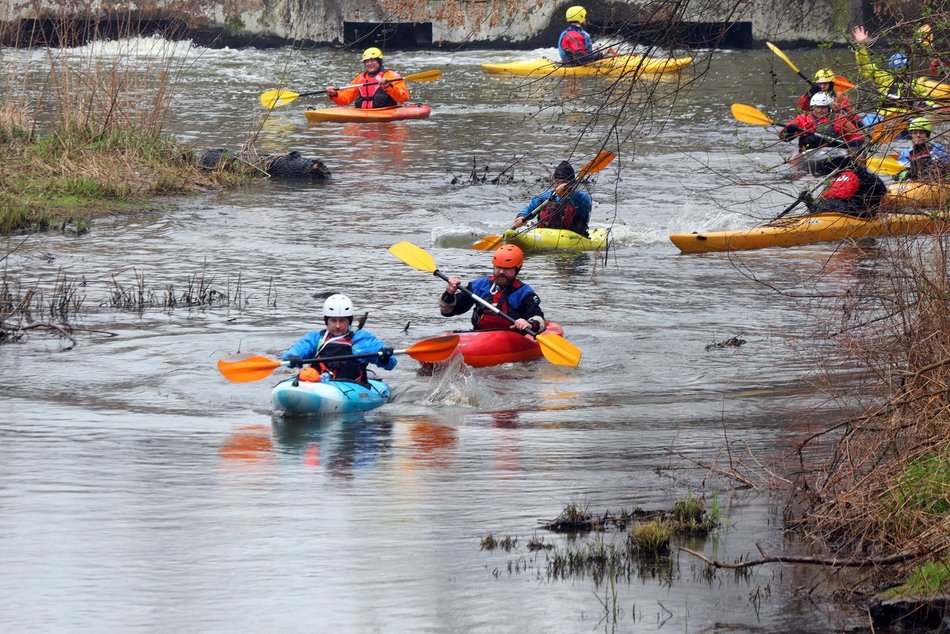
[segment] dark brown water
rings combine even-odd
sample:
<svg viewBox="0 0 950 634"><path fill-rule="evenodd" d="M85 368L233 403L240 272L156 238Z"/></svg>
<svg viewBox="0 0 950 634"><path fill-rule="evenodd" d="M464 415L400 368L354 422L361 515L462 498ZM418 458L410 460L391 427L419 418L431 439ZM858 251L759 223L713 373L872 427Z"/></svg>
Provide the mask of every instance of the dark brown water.
<svg viewBox="0 0 950 634"><path fill-rule="evenodd" d="M807 422L825 398L810 385L815 362L800 350L811 328L798 300L774 292L842 291L875 271L873 253L833 245L722 256L681 257L667 238L669 232L746 226L790 201L769 188L797 189L780 174L754 177L755 164L735 152L742 139L767 143L751 156L762 165L782 162L768 131L735 123L727 105L742 100L791 116L791 96L801 87L784 68L778 106L771 106L770 59L764 52L720 52L713 56L707 77L685 93L659 101L663 124L633 126L633 105L612 115L624 122L621 155L593 184L594 225L613 226L615 241L609 255L533 255L521 273L585 357L577 370L543 362L421 377L408 357L389 376L395 402L362 418L294 424L270 418L270 380L238 385L223 380L213 363L236 349L276 355L318 323L322 296L345 291L369 317L366 327L397 347L468 323L438 316L440 281L393 258L385 248L408 239L431 252L443 272L467 278L486 272L490 256L463 247L508 225L556 163L570 155L577 167L596 153L610 117L605 115L574 148L603 84L594 79L568 83L487 77L477 65L533 53L394 53L388 61L403 73L443 68L442 81L412 86L413 97L435 108L429 120L370 126L306 123L301 108L320 99L305 98L274 113L260 128L260 146L270 152L297 151L323 159L334 173L327 183L262 183L236 191L177 199L155 212L97 222L88 235L34 235L4 262L7 278L52 289L60 275L80 283L85 306L75 325L116 334L79 333L75 348L37 332L22 344L0 346L0 561L0 621L9 631L588 631L614 628L624 631L821 631L848 623L849 614L799 599L794 590L813 585L811 573L764 566L743 579L721 574L709 581L686 555L676 557L670 575L644 573L615 584L618 623L603 619L608 586L589 578L549 580L545 553L529 553L525 544L535 535L562 548L573 543L537 528L573 501L594 511L665 508L690 491L720 504L726 525L713 539L692 546L725 560L784 548L781 524L769 496L743 492L697 468L655 472L656 465L690 466L688 460L724 459L724 447L772 460L813 427ZM347 82L358 70L352 54L282 50L198 50L182 79L168 129L198 147L238 147L258 122L257 95L280 79L299 92ZM116 310L109 301L115 286L141 284L160 298L169 284L181 290L198 273L221 293L241 295L241 307ZM472 166L494 175L515 158L522 159L511 184L470 184ZM511 552L481 552L480 540L489 533L519 538ZM706 345L740 335L743 347L706 351Z"/></svg>

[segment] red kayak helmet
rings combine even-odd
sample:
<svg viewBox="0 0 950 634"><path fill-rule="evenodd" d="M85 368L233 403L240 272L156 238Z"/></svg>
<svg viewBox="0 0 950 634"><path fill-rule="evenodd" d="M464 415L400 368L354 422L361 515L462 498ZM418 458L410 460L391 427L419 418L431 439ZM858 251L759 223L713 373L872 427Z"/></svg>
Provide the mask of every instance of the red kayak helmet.
<svg viewBox="0 0 950 634"><path fill-rule="evenodd" d="M517 245L505 244L497 249L494 253L492 261L493 265L502 268L521 268L524 260L524 253Z"/></svg>

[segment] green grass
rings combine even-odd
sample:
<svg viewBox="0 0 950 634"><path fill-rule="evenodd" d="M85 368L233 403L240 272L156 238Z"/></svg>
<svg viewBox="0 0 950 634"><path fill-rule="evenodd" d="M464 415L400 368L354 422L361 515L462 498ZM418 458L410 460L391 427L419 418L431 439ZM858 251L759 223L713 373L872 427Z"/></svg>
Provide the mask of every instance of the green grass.
<svg viewBox="0 0 950 634"><path fill-rule="evenodd" d="M950 558L940 561L929 561L912 570L907 577L903 584L882 594L882 598L890 598L906 596L910 597L925 598L950 592Z"/></svg>
<svg viewBox="0 0 950 634"><path fill-rule="evenodd" d="M938 515L944 515L950 512L950 460L945 454L931 453L908 464L897 490L898 499L902 508L908 508Z"/></svg>
<svg viewBox="0 0 950 634"><path fill-rule="evenodd" d="M673 531L668 523L658 521L638 522L628 533L628 545L631 551L641 556L659 557L668 554L670 550L670 543Z"/></svg>
<svg viewBox="0 0 950 634"><path fill-rule="evenodd" d="M76 226L88 229L90 221L96 217L136 210L149 198L162 195L190 193L210 188L231 186L246 181L249 174L224 170L204 171L199 168L190 149L158 134L121 129L98 132L88 127L65 125L47 134L35 137L16 132L17 128L0 126L0 147L6 158L5 170L0 171L0 234L18 233Z"/></svg>

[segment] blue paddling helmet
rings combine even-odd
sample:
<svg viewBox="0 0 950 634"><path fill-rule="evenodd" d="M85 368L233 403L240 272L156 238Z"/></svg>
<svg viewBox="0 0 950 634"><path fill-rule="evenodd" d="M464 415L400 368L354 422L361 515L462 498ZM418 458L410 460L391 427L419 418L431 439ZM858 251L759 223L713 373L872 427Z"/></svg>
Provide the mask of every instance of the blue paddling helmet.
<svg viewBox="0 0 950 634"><path fill-rule="evenodd" d="M895 69L901 69L907 67L908 63L908 58L905 54L899 53L894 53L889 59L887 63L888 68Z"/></svg>

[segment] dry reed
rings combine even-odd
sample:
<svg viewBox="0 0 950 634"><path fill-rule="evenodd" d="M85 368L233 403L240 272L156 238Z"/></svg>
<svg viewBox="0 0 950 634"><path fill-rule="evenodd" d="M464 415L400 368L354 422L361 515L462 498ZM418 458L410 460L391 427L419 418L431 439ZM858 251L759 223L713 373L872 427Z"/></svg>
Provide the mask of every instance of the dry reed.
<svg viewBox="0 0 950 634"><path fill-rule="evenodd" d="M847 351L867 369L866 410L821 433L837 435L835 450L826 465L804 481L808 507L799 525L832 546L835 556L864 556L870 563L890 561L904 571L922 562L940 560L950 554L950 274L950 238L943 236L933 239L910 239L892 242L880 273L866 280L861 287L843 297L837 307L846 325L835 334ZM805 449L815 438L810 438L801 449Z"/></svg>

